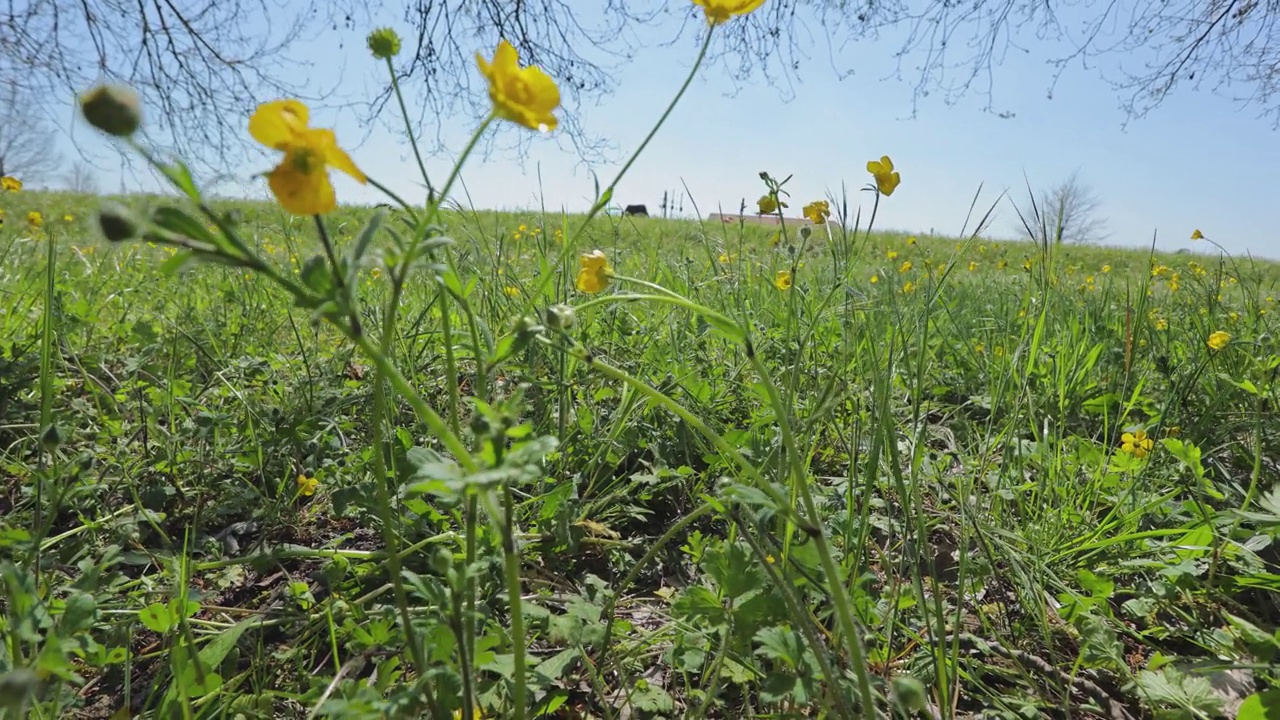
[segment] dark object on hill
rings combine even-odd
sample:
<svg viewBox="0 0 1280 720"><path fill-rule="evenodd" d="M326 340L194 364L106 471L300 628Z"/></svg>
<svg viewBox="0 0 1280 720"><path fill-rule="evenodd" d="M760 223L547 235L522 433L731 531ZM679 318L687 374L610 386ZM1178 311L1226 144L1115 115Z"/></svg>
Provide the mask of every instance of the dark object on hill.
<svg viewBox="0 0 1280 720"><path fill-rule="evenodd" d="M646 205L642 204L636 205L627 205L624 210L624 215L633 216L643 216L647 217L648 213Z"/></svg>

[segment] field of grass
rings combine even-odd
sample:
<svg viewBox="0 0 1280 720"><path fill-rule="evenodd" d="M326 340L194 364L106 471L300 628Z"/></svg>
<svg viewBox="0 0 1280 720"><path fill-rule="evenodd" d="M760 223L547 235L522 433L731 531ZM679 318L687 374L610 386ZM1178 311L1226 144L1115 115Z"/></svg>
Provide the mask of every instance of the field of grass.
<svg viewBox="0 0 1280 720"><path fill-rule="evenodd" d="M353 298L343 306L307 303L242 266L177 262L185 252L157 241L107 243L95 223L99 198L22 192L0 196L0 682L0 717L462 717L715 717L1268 718L1280 713L1280 431L1279 266L1215 253L1195 255L898 235L818 225L808 238L760 227L598 216L573 236L579 218L453 210L440 216L441 242L398 284L395 234L413 233L403 214L347 207L324 218L347 285L335 291L315 222L268 205L224 204L215 209L267 266L317 297ZM601 249L616 274L601 294L575 290L578 254ZM163 227L184 227L163 209L183 201L156 197L123 201ZM384 228L362 253L361 232L374 217ZM34 208L45 218L38 230L23 221Z"/></svg>

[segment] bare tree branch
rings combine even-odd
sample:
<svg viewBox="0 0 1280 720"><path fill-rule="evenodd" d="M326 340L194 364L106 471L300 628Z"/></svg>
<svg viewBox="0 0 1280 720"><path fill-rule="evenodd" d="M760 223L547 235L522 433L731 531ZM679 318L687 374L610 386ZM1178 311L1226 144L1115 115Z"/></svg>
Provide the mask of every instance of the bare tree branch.
<svg viewBox="0 0 1280 720"><path fill-rule="evenodd" d="M481 117L488 104L472 58L475 47L493 48L503 36L517 48L524 62L540 65L560 84L564 100L560 138L586 159L598 158L608 139L588 132L580 122L584 107L614 91L615 73L644 48L694 44L706 25L693 3L654 0L604 0L585 11L579 0L304 0L10 0L0 7L0 80L39 97L65 96L103 79L127 82L141 91L148 110L147 130L157 140L210 169L231 169L247 145L243 121L258 101L287 95L315 103L332 97L332 87L314 87L297 79L323 77L295 59L298 44L325 29L367 29L368 20L384 11L398 12L413 30L396 70L415 106L419 126L441 146L442 118ZM912 83L916 103L938 94L948 104L975 94L987 97L986 109L994 112L995 68L1016 56L1037 56L1049 67L1048 93L1068 68L1099 66L1131 118L1142 117L1181 87L1205 88L1280 121L1280 0L934 0L768 0L760 10L719 27L710 55L711 62L739 83L762 80L790 95L804 65L820 52L839 77L856 71L843 52L853 43L893 37L898 77ZM385 87L360 101L366 122L377 121L390 95ZM528 135L504 134L518 143L528 142Z"/></svg>
<svg viewBox="0 0 1280 720"><path fill-rule="evenodd" d="M61 163L60 156L52 149L56 134L45 113L45 108L41 107L35 98L15 84L0 85L0 176L13 176L29 184L49 184Z"/></svg>

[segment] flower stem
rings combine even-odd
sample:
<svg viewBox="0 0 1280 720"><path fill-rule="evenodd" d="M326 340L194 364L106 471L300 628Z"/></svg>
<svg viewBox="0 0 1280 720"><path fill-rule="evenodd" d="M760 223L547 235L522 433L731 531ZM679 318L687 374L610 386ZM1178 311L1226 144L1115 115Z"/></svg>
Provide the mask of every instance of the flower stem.
<svg viewBox="0 0 1280 720"><path fill-rule="evenodd" d="M408 114L407 109L390 56L386 60L388 72L391 78L391 85L396 96L405 126L405 131L421 174L428 191L428 205L434 204L434 189L432 185L417 143ZM460 158L458 166L463 162Z"/></svg>

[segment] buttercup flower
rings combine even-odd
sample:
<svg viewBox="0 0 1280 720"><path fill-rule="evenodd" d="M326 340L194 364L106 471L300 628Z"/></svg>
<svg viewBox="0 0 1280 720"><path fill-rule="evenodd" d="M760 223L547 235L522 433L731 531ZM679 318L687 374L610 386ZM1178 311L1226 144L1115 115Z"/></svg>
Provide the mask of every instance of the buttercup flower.
<svg viewBox="0 0 1280 720"><path fill-rule="evenodd" d="M704 10L708 24L714 26L726 22L735 16L747 14L763 6L764 0L693 0L694 5L700 7Z"/></svg>
<svg viewBox="0 0 1280 720"><path fill-rule="evenodd" d="M873 274L870 278L870 283L872 284L876 284L879 282L879 278L878 274Z"/></svg>
<svg viewBox="0 0 1280 720"><path fill-rule="evenodd" d="M299 494L303 496L310 496L314 495L319 486L319 482L316 478L308 476L304 474L299 474L296 480L297 489Z"/></svg>
<svg viewBox="0 0 1280 720"><path fill-rule="evenodd" d="M581 292L591 294L598 293L605 289L608 285L612 270L605 255L598 249L580 256L580 268L576 281L576 287Z"/></svg>
<svg viewBox="0 0 1280 720"><path fill-rule="evenodd" d="M22 182L16 178L11 176L0 177L0 191L9 192L17 192L21 190L23 186Z"/></svg>
<svg viewBox="0 0 1280 720"><path fill-rule="evenodd" d="M259 143L286 153L281 163L268 174L268 183L273 194L284 209L297 215L317 215L332 211L336 205L335 192L328 175L328 167L333 167L346 173L361 183L367 183L367 177L338 145L333 130L309 128L309 108L299 100L274 100L259 106L249 121L249 132Z"/></svg>
<svg viewBox="0 0 1280 720"><path fill-rule="evenodd" d="M1194 229L1190 237L1193 240L1199 240L1204 239L1204 235L1202 233L1200 229Z"/></svg>
<svg viewBox="0 0 1280 720"><path fill-rule="evenodd" d="M899 255L898 251L892 249L886 252L887 259L892 260L896 259Z"/></svg>
<svg viewBox="0 0 1280 720"><path fill-rule="evenodd" d="M1106 273L1112 272L1111 271L1112 267L1108 264L1104 264L1101 269L1101 272Z"/></svg>
<svg viewBox="0 0 1280 720"><path fill-rule="evenodd" d="M764 215L774 214L780 208L784 208L788 207L787 203L781 201L775 196L771 194L767 194L760 197L757 203L759 214Z"/></svg>
<svg viewBox="0 0 1280 720"><path fill-rule="evenodd" d="M793 280L791 272L788 270L779 270L776 274L775 278L773 282L776 288L785 291L790 289L793 284Z"/></svg>
<svg viewBox="0 0 1280 720"><path fill-rule="evenodd" d="M44 222L42 214L38 211L30 211L27 216L27 223L32 228L37 229L43 226Z"/></svg>
<svg viewBox="0 0 1280 720"><path fill-rule="evenodd" d="M1122 435L1121 440L1121 451L1140 459L1143 458L1152 450L1154 443L1152 439L1148 437L1144 430L1139 429L1133 432L1127 432Z"/></svg>
<svg viewBox="0 0 1280 720"><path fill-rule="evenodd" d="M914 282L908 281L903 285L902 292L905 294L909 294L915 291L915 287Z"/></svg>
<svg viewBox="0 0 1280 720"><path fill-rule="evenodd" d="M555 130L559 121L552 113L560 104L560 92L554 81L537 66L519 68L516 49L503 38L498 45L491 63L477 52L476 58L479 69L489 82L489 95L498 116L528 128L543 131Z"/></svg>
<svg viewBox="0 0 1280 720"><path fill-rule="evenodd" d="M907 260L902 263L899 269L899 273L904 273L909 272L913 267L911 260Z"/></svg>
<svg viewBox="0 0 1280 720"><path fill-rule="evenodd" d="M819 200L808 204L804 206L802 212L805 217L815 224L824 224L830 216L829 202L823 200Z"/></svg>
<svg viewBox="0 0 1280 720"><path fill-rule="evenodd" d="M885 196L890 196L900 183L900 174L894 171L894 166L890 158L886 155L878 161L873 160L867 163L867 169L874 177L879 192Z"/></svg>
<svg viewBox="0 0 1280 720"><path fill-rule="evenodd" d="M1221 350L1227 346L1231 338L1230 334L1224 331L1215 331L1208 336L1207 345L1212 349L1216 351Z"/></svg>

